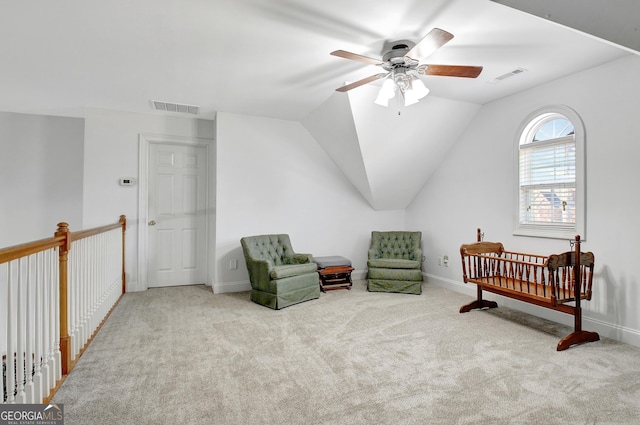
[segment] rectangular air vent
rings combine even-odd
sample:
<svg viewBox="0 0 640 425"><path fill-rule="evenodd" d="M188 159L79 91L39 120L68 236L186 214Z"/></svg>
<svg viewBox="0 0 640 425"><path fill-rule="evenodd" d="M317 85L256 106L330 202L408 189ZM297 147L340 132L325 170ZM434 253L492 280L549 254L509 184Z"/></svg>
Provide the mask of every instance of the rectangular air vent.
<svg viewBox="0 0 640 425"><path fill-rule="evenodd" d="M161 101L152 100L152 103L155 110L173 112L195 114L199 114L199 106L183 104Z"/></svg>
<svg viewBox="0 0 640 425"><path fill-rule="evenodd" d="M513 70L507 73L506 73L494 78L493 80L489 80L488 82L491 83L496 83L498 82L514 76L522 73L528 71L525 69L521 68L517 68Z"/></svg>

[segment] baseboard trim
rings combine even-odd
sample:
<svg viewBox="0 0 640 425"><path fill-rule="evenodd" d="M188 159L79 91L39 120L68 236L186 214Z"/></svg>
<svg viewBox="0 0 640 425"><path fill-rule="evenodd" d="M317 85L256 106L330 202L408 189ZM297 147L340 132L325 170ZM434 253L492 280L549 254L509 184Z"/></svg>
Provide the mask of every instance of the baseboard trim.
<svg viewBox="0 0 640 425"><path fill-rule="evenodd" d="M247 291L251 290L251 285L249 280L244 281L240 281L219 283L215 283L212 285L213 293L215 294L219 294L235 292L240 292Z"/></svg>
<svg viewBox="0 0 640 425"><path fill-rule="evenodd" d="M367 270L353 270L351 274L352 280L362 280L366 279L367 275Z"/></svg>
<svg viewBox="0 0 640 425"><path fill-rule="evenodd" d="M640 347L640 330L633 329L599 319L588 317L589 311L583 309L583 329L599 332L600 336L638 347ZM504 306L530 314L534 316L553 321L568 326L573 326L573 316L569 315L542 307L537 306L488 292L484 292L486 295L486 299L495 301ZM427 273L423 273L426 283L446 288L469 296L475 298L477 292L475 284L468 284L443 277Z"/></svg>
<svg viewBox="0 0 640 425"><path fill-rule="evenodd" d="M146 290L148 288L144 288L139 285L139 282L133 282L127 281L126 286L126 291L127 293L132 292L141 292Z"/></svg>

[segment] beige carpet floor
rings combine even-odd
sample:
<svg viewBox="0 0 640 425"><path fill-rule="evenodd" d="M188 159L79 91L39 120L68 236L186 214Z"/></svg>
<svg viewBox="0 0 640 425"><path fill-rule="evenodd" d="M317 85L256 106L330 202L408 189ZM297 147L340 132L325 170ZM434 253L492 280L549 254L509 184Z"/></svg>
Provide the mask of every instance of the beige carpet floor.
<svg viewBox="0 0 640 425"><path fill-rule="evenodd" d="M52 401L64 404L65 424L496 424L640 424L640 349L606 339L557 352L556 343L572 329L503 307L460 314L458 308L472 299L467 296L425 283L422 296L366 292L364 281L356 281L352 290L331 291L314 300L276 311L251 303L248 292L214 295L209 287L199 286L154 289L125 295Z"/></svg>

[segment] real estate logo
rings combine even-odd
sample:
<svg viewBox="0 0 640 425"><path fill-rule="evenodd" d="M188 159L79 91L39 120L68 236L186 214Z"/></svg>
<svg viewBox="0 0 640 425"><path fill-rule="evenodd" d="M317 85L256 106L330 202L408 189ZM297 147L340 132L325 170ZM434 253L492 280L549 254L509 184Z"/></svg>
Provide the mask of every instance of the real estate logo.
<svg viewBox="0 0 640 425"><path fill-rule="evenodd" d="M63 404L2 404L0 407L0 425L63 425L64 421Z"/></svg>

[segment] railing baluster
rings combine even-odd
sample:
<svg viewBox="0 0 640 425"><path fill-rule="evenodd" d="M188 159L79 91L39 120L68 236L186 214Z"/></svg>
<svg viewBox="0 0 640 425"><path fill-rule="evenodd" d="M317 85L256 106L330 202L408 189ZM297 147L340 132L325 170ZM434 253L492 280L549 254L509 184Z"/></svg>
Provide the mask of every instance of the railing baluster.
<svg viewBox="0 0 640 425"><path fill-rule="evenodd" d="M6 359L7 369L6 373L7 403L15 403L15 394L16 380L14 364L15 354L14 332L16 327L15 320L15 305L13 293L14 293L14 279L13 270L14 262L10 262L8 266L7 295L7 350Z"/></svg>
<svg viewBox="0 0 640 425"><path fill-rule="evenodd" d="M53 324L52 328L53 334L53 354L52 359L53 385L51 389L55 388L55 383L62 379L62 364L61 341L62 335L61 328L62 324L60 321L62 307L63 308L60 285L61 279L60 277L61 273L60 265L59 261L52 261L54 279L51 282L53 288L54 300L51 321ZM68 314L66 310L66 301L64 304L65 314ZM68 329L65 329L64 335L68 335ZM63 270L66 276L67 270ZM64 324L68 323L66 320Z"/></svg>
<svg viewBox="0 0 640 425"><path fill-rule="evenodd" d="M51 267L52 257L47 255L44 260L43 268L44 274L44 278L42 292L42 321L41 325L42 333L42 369L43 389L47 395L51 386L51 378L49 360L49 332L48 321L50 317L49 312L50 306L49 302L51 289L50 286L52 270Z"/></svg>
<svg viewBox="0 0 640 425"><path fill-rule="evenodd" d="M86 327L84 322L85 316L84 306L85 304L85 283L88 279L87 270L88 265L84 263L79 264L80 272L77 290L78 300L78 319L77 317L78 323L79 337L76 350L71 357L75 358L76 354L80 352L84 344L86 333L85 335ZM81 257L87 259L86 240L81 240L76 243L76 248L82 251Z"/></svg>
<svg viewBox="0 0 640 425"><path fill-rule="evenodd" d="M53 259L49 262L50 274L50 284L46 286L49 288L49 295L47 298L48 309L47 307L47 342L46 349L48 353L47 358L49 378L48 377L49 386L49 390L55 387L56 377L55 351L56 339L56 332L55 330L57 321L56 319L57 315L55 314L58 306L57 285L53 286L58 279L55 279L58 262Z"/></svg>
<svg viewBox="0 0 640 425"><path fill-rule="evenodd" d="M42 332L41 326L42 320L42 298L43 274L42 265L44 256L43 252L36 253L35 268L34 293L34 336L34 374L33 378L34 386L34 395L36 403L41 403L45 396L42 384L41 366L42 342L41 340Z"/></svg>
<svg viewBox="0 0 640 425"><path fill-rule="evenodd" d="M33 259L34 255L30 255L27 259L26 290L26 300L25 311L26 315L25 330L25 378L26 378L24 390L25 394L25 401L28 403L34 403L34 394L33 379L34 361L33 354L34 350L33 343L33 334L30 332L34 325L33 320L34 315L33 290L32 291L34 277L33 268Z"/></svg>
<svg viewBox="0 0 640 425"><path fill-rule="evenodd" d="M68 278L68 297L69 303L68 307L69 323L68 322L69 330L70 345L72 348L72 352L75 353L77 349L78 342L77 327L77 295L79 255L79 251L75 246L70 254L68 267L69 271Z"/></svg>
<svg viewBox="0 0 640 425"><path fill-rule="evenodd" d="M86 259L86 240L82 240L76 241L75 248L79 253L78 256L78 275L75 289L76 293L76 304L75 302L76 316L77 340L75 346L75 350L72 356L75 359L78 352L79 354L84 344L85 328L83 325L84 312L83 308L84 294L84 283L87 279L86 272L87 265L79 259Z"/></svg>
<svg viewBox="0 0 640 425"><path fill-rule="evenodd" d="M18 260L17 283L17 300L16 311L17 315L16 326L16 344L17 346L15 355L16 357L16 374L17 388L16 403L26 403L24 388L25 374L24 366L25 360L25 340L26 326L25 322L26 316L25 312L26 302L24 294L24 281L23 277L26 271L24 264L24 257Z"/></svg>

